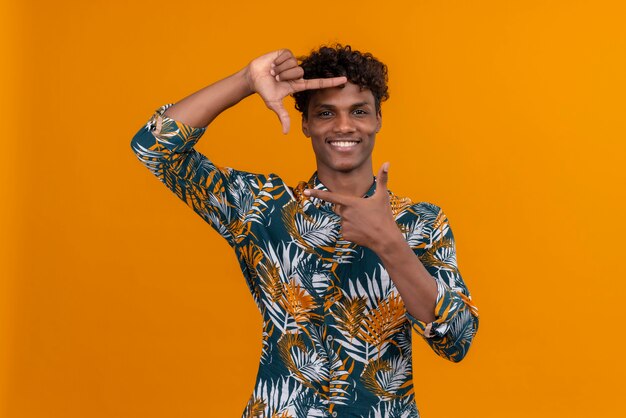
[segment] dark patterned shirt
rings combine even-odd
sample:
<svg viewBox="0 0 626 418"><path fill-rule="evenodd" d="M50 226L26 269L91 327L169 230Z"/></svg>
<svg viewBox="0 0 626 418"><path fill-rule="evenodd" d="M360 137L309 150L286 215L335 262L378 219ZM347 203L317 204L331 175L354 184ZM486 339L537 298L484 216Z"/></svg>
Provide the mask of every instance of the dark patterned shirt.
<svg viewBox="0 0 626 418"><path fill-rule="evenodd" d="M255 388L243 413L243 417L420 417L414 399L412 373L411 328L439 355L457 363L465 356L478 327L478 315L457 267L454 240L448 221L441 209L430 203L416 203L389 192L393 215L407 242L438 285L434 323L423 323L407 313L399 293L377 255L369 249L341 239L339 216L333 212L331 203L302 194L305 188L327 190L315 173L308 182L301 182L294 188L288 187L279 176L254 174L216 166L193 147L206 129L191 127L163 116L169 105L161 107L132 140L132 148L142 163L170 189L227 240L237 255L246 282L263 319L263 347ZM375 181L365 196L374 194Z"/></svg>

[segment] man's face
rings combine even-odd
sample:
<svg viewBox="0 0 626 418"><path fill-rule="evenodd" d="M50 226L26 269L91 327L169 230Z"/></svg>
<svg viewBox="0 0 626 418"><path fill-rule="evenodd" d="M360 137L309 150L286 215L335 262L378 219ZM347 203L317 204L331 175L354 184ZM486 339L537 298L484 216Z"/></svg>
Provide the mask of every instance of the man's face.
<svg viewBox="0 0 626 418"><path fill-rule="evenodd" d="M307 118L303 118L302 127L304 134L311 139L314 152L316 157L318 173L326 175L334 172L349 173L354 171L371 174L371 157L375 141L375 136L381 126L381 115L376 112L374 96L369 89L361 90L359 86L349 82L343 86L318 90L312 95L308 107Z"/></svg>

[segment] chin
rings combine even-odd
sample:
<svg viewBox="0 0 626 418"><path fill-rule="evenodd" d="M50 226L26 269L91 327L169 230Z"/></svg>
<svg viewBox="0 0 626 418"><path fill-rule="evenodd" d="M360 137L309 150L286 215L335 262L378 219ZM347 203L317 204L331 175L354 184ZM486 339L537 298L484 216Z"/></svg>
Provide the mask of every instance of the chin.
<svg viewBox="0 0 626 418"><path fill-rule="evenodd" d="M349 163L345 163L341 164L341 163L333 166L333 170L339 172L344 173L348 173L354 171L357 167L356 165Z"/></svg>

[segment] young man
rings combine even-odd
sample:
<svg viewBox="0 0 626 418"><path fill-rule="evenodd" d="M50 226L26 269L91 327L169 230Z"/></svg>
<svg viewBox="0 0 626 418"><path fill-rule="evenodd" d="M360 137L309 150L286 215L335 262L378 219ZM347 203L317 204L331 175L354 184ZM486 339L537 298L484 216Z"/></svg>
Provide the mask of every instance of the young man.
<svg viewBox="0 0 626 418"><path fill-rule="evenodd" d="M454 239L446 217L438 207L397 196L387 189L388 162L373 177L372 152L382 121L381 102L387 99L387 67L372 56L340 45L321 48L299 63L289 50L280 50L258 57L240 71L197 92L174 105L161 107L133 139L132 147L142 163L224 237L235 250L248 285L263 318L263 348L255 389L244 411L243 417L418 417L412 382L411 328L421 335L437 354L457 363L465 356L478 326L477 312L457 268ZM220 113L255 92L260 95L268 107L278 115L286 134L291 123L282 102L286 95L294 94L297 109L302 112L302 130L311 141L318 168L309 181L290 188L276 174L262 175L218 167L193 148L207 126Z"/></svg>

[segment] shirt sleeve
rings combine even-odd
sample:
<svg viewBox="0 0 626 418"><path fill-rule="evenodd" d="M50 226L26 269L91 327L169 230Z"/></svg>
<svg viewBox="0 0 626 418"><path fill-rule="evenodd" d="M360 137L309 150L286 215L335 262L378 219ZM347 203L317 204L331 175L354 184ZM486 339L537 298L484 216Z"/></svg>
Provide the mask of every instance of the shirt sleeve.
<svg viewBox="0 0 626 418"><path fill-rule="evenodd" d="M255 209L255 200L266 181L266 176L215 166L206 156L195 150L194 146L207 128L195 128L162 115L171 104L160 107L145 126L140 129L131 141L131 147L141 163L145 166L164 184L208 223L233 246L245 235L245 220Z"/></svg>
<svg viewBox="0 0 626 418"><path fill-rule="evenodd" d="M426 269L435 280L438 288L435 310L435 320L429 324L418 320L406 312L414 330L425 339L430 346L438 355L454 362L461 361L465 356L477 331L479 321L477 308L473 303L469 292L460 274L457 264L454 237L447 218L441 209L434 205L426 204L427 211L423 215L429 225L422 232L427 238L424 248L416 252Z"/></svg>

